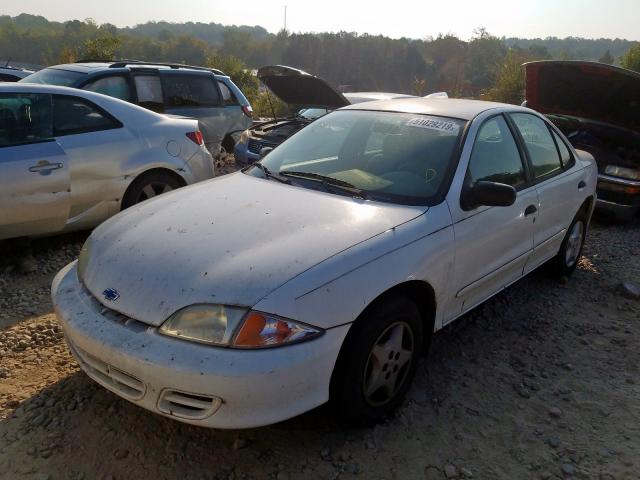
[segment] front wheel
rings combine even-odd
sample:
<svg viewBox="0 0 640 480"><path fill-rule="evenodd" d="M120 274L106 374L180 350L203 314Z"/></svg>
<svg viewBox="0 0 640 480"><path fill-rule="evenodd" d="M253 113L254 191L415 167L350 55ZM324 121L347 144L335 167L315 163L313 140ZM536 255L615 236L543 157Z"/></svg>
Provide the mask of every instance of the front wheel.
<svg viewBox="0 0 640 480"><path fill-rule="evenodd" d="M584 211L580 211L576 216L568 229L557 256L552 259L551 264L554 273L559 276L563 276L567 277L571 275L577 266L583 247L586 236L587 226L587 218Z"/></svg>
<svg viewBox="0 0 640 480"><path fill-rule="evenodd" d="M365 426L378 423L398 408L411 384L423 347L423 330L420 312L414 302L406 298L400 297L388 300L376 306L355 324L343 344L331 385L331 403L339 417L348 423Z"/></svg>

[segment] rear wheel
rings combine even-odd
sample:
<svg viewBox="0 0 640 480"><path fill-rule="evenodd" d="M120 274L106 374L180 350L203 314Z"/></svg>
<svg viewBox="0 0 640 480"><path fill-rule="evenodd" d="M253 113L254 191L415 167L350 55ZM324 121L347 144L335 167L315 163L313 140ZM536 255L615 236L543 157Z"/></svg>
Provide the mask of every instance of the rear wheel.
<svg viewBox="0 0 640 480"><path fill-rule="evenodd" d="M122 208L123 210L143 201L147 200L163 193L182 187L184 183L174 175L167 172L157 171L141 175L132 182L125 194L122 201Z"/></svg>
<svg viewBox="0 0 640 480"><path fill-rule="evenodd" d="M423 332L420 313L415 303L405 297L391 298L376 306L355 324L343 344L331 385L331 403L339 417L346 422L358 425L372 425L390 415L401 404L414 376L423 345Z"/></svg>
<svg viewBox="0 0 640 480"><path fill-rule="evenodd" d="M576 268L580 258L586 236L587 226L587 216L582 209L576 216L568 229L559 251L557 255L551 261L551 266L554 274L558 276L570 276Z"/></svg>

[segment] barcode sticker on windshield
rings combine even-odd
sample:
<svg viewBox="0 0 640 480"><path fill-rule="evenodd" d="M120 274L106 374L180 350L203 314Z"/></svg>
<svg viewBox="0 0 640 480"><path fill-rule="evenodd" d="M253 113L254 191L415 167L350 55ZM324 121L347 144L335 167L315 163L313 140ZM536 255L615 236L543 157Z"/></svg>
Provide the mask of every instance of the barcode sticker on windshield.
<svg viewBox="0 0 640 480"><path fill-rule="evenodd" d="M410 120L406 123L406 126L409 126L434 130L452 134L457 134L459 130L459 125L455 123L441 120L436 120L417 117Z"/></svg>

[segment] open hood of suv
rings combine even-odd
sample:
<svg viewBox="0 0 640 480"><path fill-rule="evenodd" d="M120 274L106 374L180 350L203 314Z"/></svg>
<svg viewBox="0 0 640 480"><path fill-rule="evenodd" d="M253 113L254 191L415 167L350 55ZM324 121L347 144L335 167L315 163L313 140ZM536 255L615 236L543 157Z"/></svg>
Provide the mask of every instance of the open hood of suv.
<svg viewBox="0 0 640 480"><path fill-rule="evenodd" d="M640 132L640 74L623 68L594 62L572 61L538 61L524 64L526 75L526 98L527 106L541 113L565 115L586 119Z"/></svg>
<svg viewBox="0 0 640 480"><path fill-rule="evenodd" d="M301 70L286 66L276 65L278 66L266 66L259 69L256 76L278 97L287 104L296 108L311 107L318 107L332 110L351 104L346 98L325 81Z"/></svg>

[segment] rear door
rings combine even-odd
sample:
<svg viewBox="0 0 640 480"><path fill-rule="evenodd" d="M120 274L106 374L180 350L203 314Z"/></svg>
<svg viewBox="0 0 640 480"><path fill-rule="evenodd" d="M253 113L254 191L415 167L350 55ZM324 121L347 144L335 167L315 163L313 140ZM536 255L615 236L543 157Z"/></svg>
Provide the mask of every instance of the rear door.
<svg viewBox="0 0 640 480"><path fill-rule="evenodd" d="M70 203L70 180L68 159L63 149L54 139L52 129L52 99L50 94L2 93L0 97L0 239L57 232L63 229L68 218Z"/></svg>
<svg viewBox="0 0 640 480"><path fill-rule="evenodd" d="M165 113L194 118L198 120L202 131L207 149L215 156L219 153L221 143L229 130L231 118L226 115L217 81L212 73L178 70L161 70L160 75L164 95Z"/></svg>
<svg viewBox="0 0 640 480"><path fill-rule="evenodd" d="M536 115L525 113L510 113L510 117L522 142L530 167L531 174L539 199L539 206L534 231L534 249L525 269L525 275L555 255L558 251L568 228L580 206L581 198L579 190L586 187L586 172L582 169L575 168L575 160L559 135L542 119Z"/></svg>
<svg viewBox="0 0 640 480"><path fill-rule="evenodd" d="M69 159L71 179L71 203L70 216L75 225L77 221L88 221L87 226L91 226L119 210L119 203L123 190L123 178L127 173L124 168L128 159L132 158L140 149L140 140L117 119L108 112L87 99L70 95L53 95L53 132L57 141L65 151ZM84 218L75 218L84 214ZM94 210L87 214L90 209Z"/></svg>

